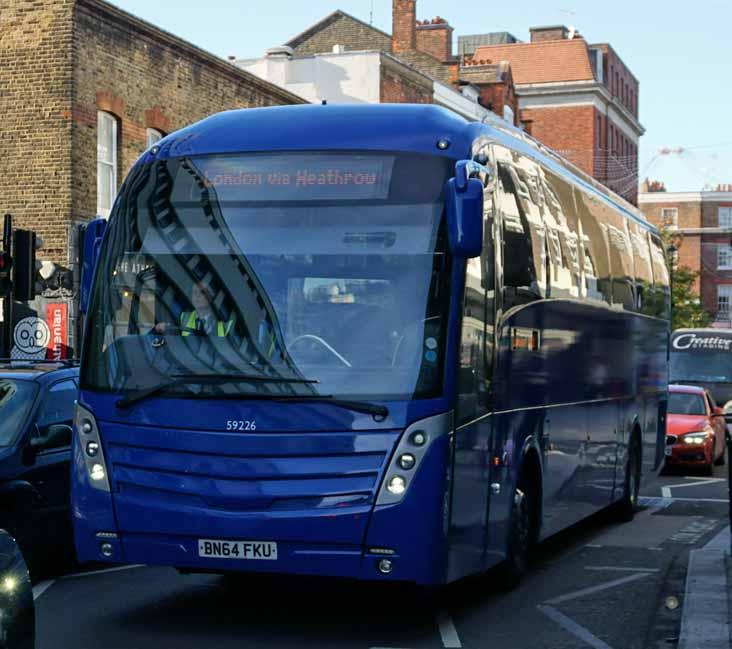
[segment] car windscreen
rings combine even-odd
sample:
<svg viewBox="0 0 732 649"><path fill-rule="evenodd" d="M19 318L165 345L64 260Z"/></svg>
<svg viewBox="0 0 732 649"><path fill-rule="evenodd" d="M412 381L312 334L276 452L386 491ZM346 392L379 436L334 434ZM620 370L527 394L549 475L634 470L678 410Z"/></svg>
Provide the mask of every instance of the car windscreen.
<svg viewBox="0 0 732 649"><path fill-rule="evenodd" d="M2 378L0 382L0 446L8 446L12 444L20 433L34 402L37 391L37 386L33 381Z"/></svg>
<svg viewBox="0 0 732 649"><path fill-rule="evenodd" d="M669 414L689 415L707 415L703 397L697 394L677 392L672 392L669 394L668 411Z"/></svg>

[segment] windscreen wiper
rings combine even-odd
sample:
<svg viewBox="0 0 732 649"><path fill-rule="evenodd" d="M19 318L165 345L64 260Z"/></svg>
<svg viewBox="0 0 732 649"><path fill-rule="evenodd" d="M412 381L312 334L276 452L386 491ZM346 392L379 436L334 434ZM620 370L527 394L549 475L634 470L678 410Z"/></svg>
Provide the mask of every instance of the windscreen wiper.
<svg viewBox="0 0 732 649"><path fill-rule="evenodd" d="M366 414L370 414L377 417L384 418L389 414L388 408L383 405L360 401L337 399L330 395L251 395L251 399L260 399L286 403L311 402L318 402L327 403L339 407Z"/></svg>
<svg viewBox="0 0 732 649"><path fill-rule="evenodd" d="M170 381L134 392L116 401L115 406L122 409L161 392L169 388L187 384L211 384L235 382L278 383L309 384L320 382L315 379L276 377L242 374L191 374L172 374Z"/></svg>

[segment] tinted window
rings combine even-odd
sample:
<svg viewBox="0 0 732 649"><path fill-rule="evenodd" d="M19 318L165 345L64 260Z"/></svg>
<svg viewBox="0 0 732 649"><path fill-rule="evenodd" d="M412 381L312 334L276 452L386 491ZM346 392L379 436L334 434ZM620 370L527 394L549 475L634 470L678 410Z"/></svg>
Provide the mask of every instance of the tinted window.
<svg viewBox="0 0 732 649"><path fill-rule="evenodd" d="M0 446L8 446L15 440L25 422L34 401L37 390L36 384L30 381L26 381L10 379L0 379Z"/></svg>
<svg viewBox="0 0 732 649"><path fill-rule="evenodd" d="M551 297L580 297L581 274L577 212L572 185L552 174L547 174L543 186L545 199L544 214L551 271L550 291Z"/></svg>
<svg viewBox="0 0 732 649"><path fill-rule="evenodd" d="M648 243L648 233L638 223L629 222L629 231L633 255L635 277L636 307L639 312L649 315L654 315L652 302L648 300L653 288L653 275L650 250Z"/></svg>
<svg viewBox="0 0 732 649"><path fill-rule="evenodd" d="M498 167L500 172L497 195L497 204L501 213L503 252L504 309L536 300L542 297L542 291L539 283L541 271L541 254L534 250L535 245L541 245L541 239L537 236L532 236L532 229L537 230L537 223L530 223L525 204L530 201L528 191L514 170L502 165Z"/></svg>
<svg viewBox="0 0 732 649"><path fill-rule="evenodd" d="M607 231L600 219L598 200L583 192L577 190L575 193L579 217L582 261L582 269L584 281L584 295L589 299L602 301L608 304L612 303L611 279L607 235Z"/></svg>
<svg viewBox="0 0 732 649"><path fill-rule="evenodd" d="M77 395L77 388L75 384L72 380L57 382L49 389L48 394L39 414L37 421L38 428L42 430L47 427L56 424L66 424L71 425L73 414L74 405Z"/></svg>
<svg viewBox="0 0 732 649"><path fill-rule="evenodd" d="M690 415L705 415L707 414L703 397L700 395L687 393L673 392L669 394L668 410L669 414Z"/></svg>

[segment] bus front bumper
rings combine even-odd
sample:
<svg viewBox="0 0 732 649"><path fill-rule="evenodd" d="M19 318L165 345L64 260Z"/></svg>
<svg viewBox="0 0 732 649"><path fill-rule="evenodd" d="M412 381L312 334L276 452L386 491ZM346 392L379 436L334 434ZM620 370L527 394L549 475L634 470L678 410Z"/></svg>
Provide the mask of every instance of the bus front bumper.
<svg viewBox="0 0 732 649"><path fill-rule="evenodd" d="M199 556L199 539L195 537L137 534L91 533L84 538L77 532L76 538L78 558L83 562L101 562L119 564L167 565L184 571L221 573L238 572L303 575L354 579L372 581L394 581L433 585L440 583L440 577L433 569L414 556L401 555L392 549L276 541L277 559L253 558L212 558Z"/></svg>

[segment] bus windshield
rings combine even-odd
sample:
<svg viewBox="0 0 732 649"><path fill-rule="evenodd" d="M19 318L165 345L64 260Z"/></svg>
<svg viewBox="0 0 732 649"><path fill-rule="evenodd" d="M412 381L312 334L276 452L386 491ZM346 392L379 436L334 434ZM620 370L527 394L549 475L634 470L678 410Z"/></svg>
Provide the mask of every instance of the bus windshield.
<svg viewBox="0 0 732 649"><path fill-rule="evenodd" d="M681 383L685 381L704 382L732 382L732 359L729 354L713 350L707 351L684 351L673 350L670 356L670 381Z"/></svg>
<svg viewBox="0 0 732 649"><path fill-rule="evenodd" d="M356 399L425 398L440 395L444 361L448 282L443 188L449 169L448 159L404 154L284 153L207 156L156 161L139 167L128 177L114 210L97 271L89 314L82 382L85 389L127 393L162 387L161 394L192 397L231 396L323 396Z"/></svg>

